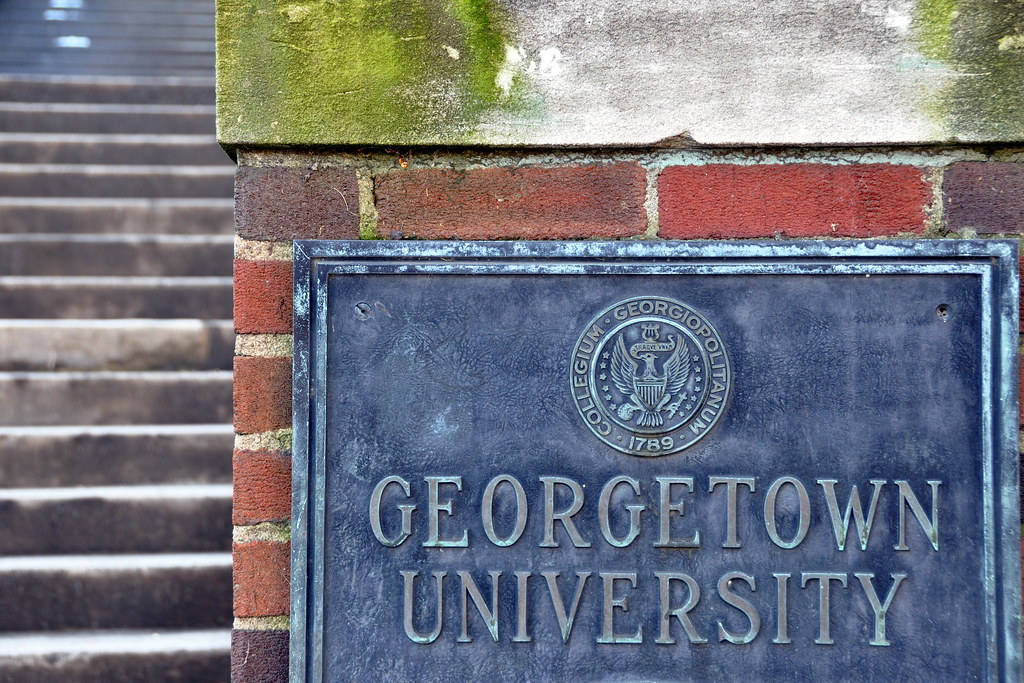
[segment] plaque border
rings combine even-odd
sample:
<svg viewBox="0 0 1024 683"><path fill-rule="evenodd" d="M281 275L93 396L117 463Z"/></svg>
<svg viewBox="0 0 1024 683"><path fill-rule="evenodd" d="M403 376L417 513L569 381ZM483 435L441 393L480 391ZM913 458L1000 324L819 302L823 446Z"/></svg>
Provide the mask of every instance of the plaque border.
<svg viewBox="0 0 1024 683"><path fill-rule="evenodd" d="M646 242L450 242L300 240L293 244L293 421L289 681L324 681L323 644L324 442L312 425L325 423L326 311L327 282L331 275L436 273L474 275L503 274L732 274L790 275L873 274L974 274L981 277L982 424L985 621L987 665L984 680L1021 680L1021 570L1020 566L1018 362L1019 297L1018 244L1016 240L921 240L898 241Z"/></svg>

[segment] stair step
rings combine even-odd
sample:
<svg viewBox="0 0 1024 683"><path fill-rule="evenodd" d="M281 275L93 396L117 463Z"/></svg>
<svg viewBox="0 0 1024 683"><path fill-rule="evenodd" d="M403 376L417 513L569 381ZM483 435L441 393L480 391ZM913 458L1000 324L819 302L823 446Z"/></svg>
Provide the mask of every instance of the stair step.
<svg viewBox="0 0 1024 683"><path fill-rule="evenodd" d="M49 51L66 55L74 59L81 55L87 55L128 53L140 56L150 56L160 54L173 55L202 53L207 55L207 60L212 64L215 47L214 37L210 35L200 39L184 39L179 37L161 38L150 36L144 33L123 33L119 35L96 35L75 30L74 41L60 41L43 31L11 34L4 46L5 50L14 53L32 51Z"/></svg>
<svg viewBox="0 0 1024 683"><path fill-rule="evenodd" d="M230 369L233 355L233 325L231 320L157 320L135 319L95 320L0 320L0 371L91 370L199 370Z"/></svg>
<svg viewBox="0 0 1024 683"><path fill-rule="evenodd" d="M137 104L195 104L212 105L215 99L213 79L161 78L157 77L79 76L57 75L51 76L11 75L0 75L0 96L6 101L23 102ZM66 28L50 24L39 27L56 37L67 33ZM122 35L123 31L107 26L108 35ZM181 28L168 27L169 35L181 34ZM163 34L155 34L151 26L146 35L159 39ZM203 27L203 31L213 35L212 27ZM19 33L12 28L11 34ZM0 35L5 34L0 27Z"/></svg>
<svg viewBox="0 0 1024 683"><path fill-rule="evenodd" d="M226 483L231 481L231 455L233 443L233 427L226 424L173 425L0 427L0 487L42 487L87 486L177 483Z"/></svg>
<svg viewBox="0 0 1024 683"><path fill-rule="evenodd" d="M44 103L0 102L0 129L9 132L101 133L135 134L139 133L166 134L209 134L214 131L214 107L209 105L147 104Z"/></svg>
<svg viewBox="0 0 1024 683"><path fill-rule="evenodd" d="M0 527L5 530L0 536L0 554L18 555L134 552L138 553L224 551L230 550L231 534L231 484L173 485L158 485L49 488L0 489Z"/></svg>
<svg viewBox="0 0 1024 683"><path fill-rule="evenodd" d="M137 2L131 5L116 7L59 8L47 9L48 14L42 18L47 21L64 22L80 31L94 25L121 25L124 30L134 30L142 33L148 26L165 24L176 25L210 26L213 22L213 13L214 9L212 4L199 8L192 6L185 10L169 7L161 7L139 10L139 6L146 4ZM7 21L18 22L39 23L40 15L39 9L31 9L22 5L5 10L3 16Z"/></svg>
<svg viewBox="0 0 1024 683"><path fill-rule="evenodd" d="M216 143L213 135L144 135L35 133L0 133L0 163L86 164L103 165L115 164L156 165L232 165L229 157Z"/></svg>
<svg viewBox="0 0 1024 683"><path fill-rule="evenodd" d="M4 609L0 611L0 631L35 631L79 629L162 629L228 627L231 623L231 553L190 553L181 554L20 556L0 558L0 595L4 595Z"/></svg>
<svg viewBox="0 0 1024 683"><path fill-rule="evenodd" d="M112 681L173 681L195 683L221 683L229 679L231 629L209 629L184 631L106 631L51 633L40 632L0 635L0 680L24 683L108 683Z"/></svg>
<svg viewBox="0 0 1024 683"><path fill-rule="evenodd" d="M42 233L128 233L165 234L231 234L233 230L232 198L175 199L113 198L66 198L0 197L0 233L13 234Z"/></svg>
<svg viewBox="0 0 1024 683"><path fill-rule="evenodd" d="M66 164L0 164L0 194L10 196L54 196L129 197L133 196L154 197L231 197L233 190L234 166L92 165Z"/></svg>
<svg viewBox="0 0 1024 683"><path fill-rule="evenodd" d="M10 318L230 318L232 314L231 277L88 277L14 276L0 278L0 311Z"/></svg>
<svg viewBox="0 0 1024 683"><path fill-rule="evenodd" d="M34 275L59 275L78 276L101 275L171 276L230 276L232 267L233 239L228 235L172 235L91 235L73 236L58 234L0 235L0 273L11 276Z"/></svg>
<svg viewBox="0 0 1024 683"><path fill-rule="evenodd" d="M0 373L0 426L27 426L97 424L205 424L231 421L232 407L231 371L206 371L148 372L71 372L65 373L25 372Z"/></svg>

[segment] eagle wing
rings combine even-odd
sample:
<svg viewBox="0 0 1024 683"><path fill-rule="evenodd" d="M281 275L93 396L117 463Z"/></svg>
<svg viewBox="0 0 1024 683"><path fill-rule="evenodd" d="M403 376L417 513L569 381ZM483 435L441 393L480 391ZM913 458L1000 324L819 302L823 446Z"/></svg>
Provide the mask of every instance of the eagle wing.
<svg viewBox="0 0 1024 683"><path fill-rule="evenodd" d="M691 369L691 361L686 350L686 340L680 339L678 344L667 361L665 363L664 368L666 379L666 386L665 393L673 396L682 390L690 375Z"/></svg>
<svg viewBox="0 0 1024 683"><path fill-rule="evenodd" d="M632 396L635 392L634 383L637 368L637 364L628 356L622 336L619 336L611 357L611 375L613 382L619 391L626 397Z"/></svg>

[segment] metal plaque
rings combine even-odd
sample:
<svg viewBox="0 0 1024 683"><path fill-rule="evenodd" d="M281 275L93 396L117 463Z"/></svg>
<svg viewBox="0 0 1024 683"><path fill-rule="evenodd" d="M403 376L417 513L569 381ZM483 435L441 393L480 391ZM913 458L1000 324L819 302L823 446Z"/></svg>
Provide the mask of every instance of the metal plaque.
<svg viewBox="0 0 1024 683"><path fill-rule="evenodd" d="M291 636L291 680L469 681L900 680L1020 680L1017 373L1017 255L1014 241L692 243L452 243L307 241L295 246L294 409Z"/></svg>

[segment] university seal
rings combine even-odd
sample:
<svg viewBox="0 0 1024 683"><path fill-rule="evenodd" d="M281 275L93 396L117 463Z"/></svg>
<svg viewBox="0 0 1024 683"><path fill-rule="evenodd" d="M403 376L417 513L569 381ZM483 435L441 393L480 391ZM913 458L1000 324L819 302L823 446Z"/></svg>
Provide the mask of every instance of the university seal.
<svg viewBox="0 0 1024 683"><path fill-rule="evenodd" d="M731 384L731 370L727 354L719 334L705 317L683 303L665 297L645 296L623 300L601 311L584 329L572 353L570 379L573 400L580 415L592 432L605 443L620 451L637 456L656 456L678 452L692 445L708 433L718 421L726 406Z"/></svg>

